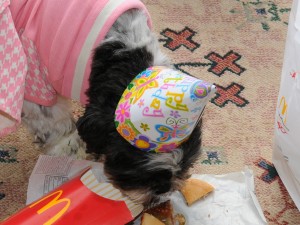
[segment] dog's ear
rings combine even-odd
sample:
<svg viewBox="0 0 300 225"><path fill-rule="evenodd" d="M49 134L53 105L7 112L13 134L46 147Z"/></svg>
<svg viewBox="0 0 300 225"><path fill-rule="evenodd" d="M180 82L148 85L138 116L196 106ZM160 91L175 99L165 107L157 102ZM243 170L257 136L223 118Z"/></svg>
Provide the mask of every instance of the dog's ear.
<svg viewBox="0 0 300 225"><path fill-rule="evenodd" d="M196 163L197 159L199 159L201 153L202 131L202 118L201 118L191 134L186 142L182 143L180 147L182 148L182 152L183 154L182 159L179 163L181 169L178 173L177 176L182 178L180 179L187 179L186 175L188 174L188 170Z"/></svg>
<svg viewBox="0 0 300 225"><path fill-rule="evenodd" d="M126 81L120 82L117 81L117 76L111 64L115 57L118 51L125 48L124 44L116 41L113 42L106 42L95 49L92 62L91 73L89 79L89 88L86 93L88 97L88 102L85 108L84 115L79 118L77 125L78 132L81 137L86 143L88 152L92 152L98 154L105 154L105 147L109 142L108 134L115 130L114 122L114 111L117 104L123 91L126 87Z"/></svg>

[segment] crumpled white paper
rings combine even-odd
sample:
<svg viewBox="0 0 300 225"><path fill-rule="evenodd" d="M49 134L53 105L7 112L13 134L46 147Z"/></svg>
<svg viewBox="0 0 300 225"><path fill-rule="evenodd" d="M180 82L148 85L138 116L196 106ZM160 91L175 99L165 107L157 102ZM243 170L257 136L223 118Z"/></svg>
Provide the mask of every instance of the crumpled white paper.
<svg viewBox="0 0 300 225"><path fill-rule="evenodd" d="M183 214L186 218L186 225L266 225L267 223L259 203L254 192L254 181L253 172L246 168L244 171L221 175L210 175L206 174L202 175L195 174L191 177L203 180L214 186L215 190L202 199L189 206L188 207L182 195L178 190L170 196L175 212Z"/></svg>

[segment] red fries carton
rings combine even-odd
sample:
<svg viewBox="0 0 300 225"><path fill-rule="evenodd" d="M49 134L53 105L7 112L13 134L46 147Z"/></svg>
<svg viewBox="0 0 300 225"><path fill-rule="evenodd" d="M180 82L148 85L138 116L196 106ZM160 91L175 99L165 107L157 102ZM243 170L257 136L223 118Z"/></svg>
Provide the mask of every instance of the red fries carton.
<svg viewBox="0 0 300 225"><path fill-rule="evenodd" d="M109 183L100 183L93 174L92 169L84 172L80 175L58 187L46 195L26 207L14 215L2 222L1 225L74 225L123 225L133 220L137 215L141 213L143 209L142 205L136 204Z"/></svg>

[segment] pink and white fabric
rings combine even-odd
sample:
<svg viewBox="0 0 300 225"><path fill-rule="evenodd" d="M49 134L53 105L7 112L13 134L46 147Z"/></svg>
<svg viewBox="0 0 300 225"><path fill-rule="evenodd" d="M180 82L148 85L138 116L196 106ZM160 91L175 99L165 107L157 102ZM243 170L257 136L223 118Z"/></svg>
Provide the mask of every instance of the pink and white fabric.
<svg viewBox="0 0 300 225"><path fill-rule="evenodd" d="M24 99L46 106L50 106L56 103L57 94L86 103L85 91L87 90L93 49L101 42L117 18L126 11L133 8L142 9L149 16L145 6L138 0L54 0L0 0L0 124L0 137L14 130L21 120L21 110ZM147 24L151 27L150 16Z"/></svg>
<svg viewBox="0 0 300 225"><path fill-rule="evenodd" d="M25 78L27 71L27 63L25 54L17 33L16 33L11 13L8 7L10 2L7 0L1 0L0 3L0 80L1 78L0 87L0 136L6 133L12 132L21 121L21 108L23 103L25 83Z"/></svg>

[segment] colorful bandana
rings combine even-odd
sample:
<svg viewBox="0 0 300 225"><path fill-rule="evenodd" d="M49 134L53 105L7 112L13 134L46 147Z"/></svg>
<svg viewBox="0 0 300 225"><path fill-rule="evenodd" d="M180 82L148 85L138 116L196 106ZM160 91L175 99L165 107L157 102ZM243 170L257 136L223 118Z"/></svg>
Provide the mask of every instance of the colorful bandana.
<svg viewBox="0 0 300 225"><path fill-rule="evenodd" d="M115 122L117 130L128 142L142 151L165 152L169 152L173 150L188 138L197 124L205 106L215 91L215 86L199 79L187 75L179 71L163 67L151 67L142 72L135 77L124 92L119 102L115 112Z"/></svg>

